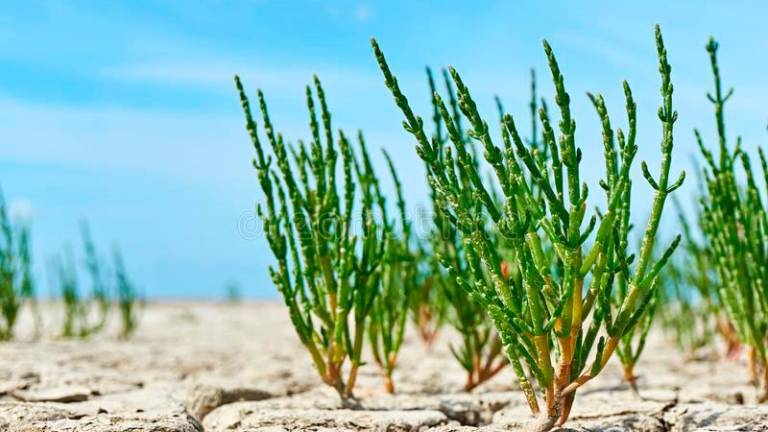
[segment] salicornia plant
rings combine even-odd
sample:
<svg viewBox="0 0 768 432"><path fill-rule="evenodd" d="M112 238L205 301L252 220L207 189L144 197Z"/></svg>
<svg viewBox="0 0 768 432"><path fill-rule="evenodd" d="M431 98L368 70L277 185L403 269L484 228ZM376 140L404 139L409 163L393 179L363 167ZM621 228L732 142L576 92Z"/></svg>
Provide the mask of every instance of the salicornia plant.
<svg viewBox="0 0 768 432"><path fill-rule="evenodd" d="M659 305L664 299L663 294L665 275L661 271L652 283L653 294L648 301L644 311L638 318L636 325L625 333L621 338L616 350L617 357L622 365L624 378L634 395L639 396L635 367L645 347L647 337L656 315ZM634 257L625 256L621 262L626 264L617 264L622 266L614 278L615 290L615 295L613 299L613 306L617 311L624 302L629 292L628 287L629 265ZM665 265L669 267L669 262Z"/></svg>
<svg viewBox="0 0 768 432"><path fill-rule="evenodd" d="M420 339L428 349L432 347L445 323L447 310L447 305L441 291L437 287L438 280L436 276L440 270L440 265L435 256L426 249L425 242L418 242L418 254L415 256L418 268L423 268L424 272L418 280L415 292L410 295L410 306L412 320Z"/></svg>
<svg viewBox="0 0 768 432"><path fill-rule="evenodd" d="M0 245L0 340L11 339L20 312L25 302L34 302L34 286L31 271L31 262L29 232L28 227L21 223L16 224L12 221L2 193L0 195Z"/></svg>
<svg viewBox="0 0 768 432"><path fill-rule="evenodd" d="M465 391L470 391L493 377L503 369L508 363L503 355L501 341L481 303L471 297L469 285L476 283L488 283L488 276L471 272L469 260L478 259L473 250L465 248L456 230L439 211L434 214L435 229L431 236L432 252L445 269L436 269L433 275L435 286L439 291L447 306L446 321L459 335L459 344L449 346L452 355L466 372Z"/></svg>
<svg viewBox="0 0 768 432"><path fill-rule="evenodd" d="M695 359L699 350L712 344L715 327L711 324L712 311L691 287L688 282L688 271L679 260L674 260L668 264L660 276L662 303L661 307L657 313L664 332L671 338L677 347L687 355L688 359ZM685 254L677 254L678 257Z"/></svg>
<svg viewBox="0 0 768 432"><path fill-rule="evenodd" d="M265 205L256 206L269 244L278 264L270 269L271 279L282 295L299 338L311 355L315 367L324 382L335 389L346 404L352 398L364 344L366 324L380 287L380 266L384 258L387 241L387 229L375 207L375 193L372 187L360 186L355 174L356 161L351 144L343 132L334 133L322 86L315 77L315 95L309 85L306 90L312 141L292 146L273 128L262 92L257 92L266 138L275 157L266 154L240 80L234 77L245 115L247 128L256 153L253 164L256 169L260 186L265 196ZM342 191L337 188L337 161L340 153L342 164ZM358 213L360 217L361 226L354 225ZM320 121L315 106L318 101L320 106ZM359 187L362 199L355 199Z"/></svg>
<svg viewBox="0 0 768 432"><path fill-rule="evenodd" d="M416 292L411 295L411 303L412 317L420 338L428 348L432 346L446 320L448 309L445 296L439 287L441 280L440 274L441 268L439 261L433 250L434 237L432 231L426 241L419 240L419 252L417 256L420 264L424 266L425 276L418 287ZM434 79L431 69L427 67L426 71L431 92L433 94L435 86ZM439 116L434 116L437 132L439 134L440 123ZM430 197L434 200L435 196L431 193ZM434 204L431 209L434 214Z"/></svg>
<svg viewBox="0 0 768 432"><path fill-rule="evenodd" d="M374 193L365 195L375 196L387 231L387 239L382 264L379 269L381 282L380 293L376 297L368 324L368 330L372 353L384 376L386 392L394 393L395 388L392 376L404 338L411 299L420 287L420 275L418 264L418 252L411 243L411 224L407 217L401 184L392 160L388 154L383 152L395 185L400 232L396 232L396 224L387 218L386 201L382 193L361 134L359 138L362 167L358 167L358 177L363 190L370 188Z"/></svg>
<svg viewBox="0 0 768 432"><path fill-rule="evenodd" d="M85 267L89 277L90 285L90 298L81 307L81 313L79 335L81 337L86 337L100 332L106 324L110 309L109 290L105 272L91 234L90 229L87 223L83 222L81 225L81 232L83 243L83 247L85 254ZM96 319L91 323L91 316L95 307Z"/></svg>
<svg viewBox="0 0 768 432"><path fill-rule="evenodd" d="M634 259L629 250L631 223L630 219L631 179L625 178L626 184L623 188L623 195L615 197L620 201L612 218L613 228L613 248L606 256L606 268L611 270L606 276L609 283L613 285L612 307L617 310L621 308L630 293L631 273L630 265ZM624 82L629 138L614 133L604 98L599 95L588 94L601 122L603 143L605 154L605 168L607 176L600 185L606 191L606 201L610 203L614 199L613 195L617 189L621 167L617 160L616 140L619 141L619 150L623 151L627 141L634 143L636 132L636 106L629 86ZM624 369L624 377L633 392L638 393L634 368L644 348L647 335L650 329L659 296L655 295L650 297L644 312L638 316L637 325L627 329L620 339L615 351ZM652 187L658 190L658 185L651 175L645 162L642 162L642 172ZM650 291L657 291L657 280L652 280Z"/></svg>
<svg viewBox="0 0 768 432"><path fill-rule="evenodd" d="M669 176L673 139L673 128L677 115L672 106L671 70L659 28L655 29L661 84L662 105L657 113L662 125L661 162L659 177L654 179L647 168L642 171L656 193L637 259L630 261L621 245L623 236L616 227L629 211L630 167L637 151L635 122L630 120L628 135L617 131L618 148L609 140L605 140L606 177L601 183L609 199L598 223L596 214L585 224L588 190L579 177L582 152L575 144L575 122L571 115L570 101L559 66L547 41L543 42L556 90L555 101L560 109L559 138L544 112L540 111L545 146L549 149L549 163L544 163L522 140L511 114L503 115L503 148L496 145L464 82L454 69L449 69L457 90L459 109L472 127L467 136L479 142L502 195L495 201L456 126L458 116L451 114L439 96L435 96L451 144L442 149L439 141L427 137L421 117L416 117L376 42L371 41L386 82L405 118L404 128L416 138L417 152L427 165L428 179L437 192L445 217L459 230L465 250L473 251L468 262L474 285L463 284L491 316L532 412L543 415L530 426L532 430L548 430L567 421L575 392L603 369L623 338L636 326L655 294L655 280L679 242L679 236L656 261L651 260L655 240L667 196L682 184L684 176L671 183ZM613 287L624 276L627 292L620 307L612 309ZM494 232L514 254L513 260L505 262L510 271L503 272L499 245L493 242ZM546 208L539 205L533 185L545 196ZM555 254L546 256L541 243L550 243ZM458 281L465 277L452 269ZM629 105L629 86L624 84ZM543 392L544 406L538 403Z"/></svg>
<svg viewBox="0 0 768 432"><path fill-rule="evenodd" d="M73 338L81 334L79 329L83 307L78 288L77 270L74 263L73 252L68 248L64 256L57 255L52 258L48 269L51 286L56 286L61 297L64 307L64 318L62 324L61 337L66 338Z"/></svg>
<svg viewBox="0 0 768 432"><path fill-rule="evenodd" d="M119 337L122 339L127 339L131 337L135 331L138 324L140 300L137 289L127 273L122 255L119 248L115 247L113 251L113 260L115 283L116 301L120 319L120 324Z"/></svg>
<svg viewBox="0 0 768 432"><path fill-rule="evenodd" d="M99 255L87 224L82 223L81 230L85 258L83 262L90 284L87 297L80 286L79 273L72 250L68 248L63 258L59 256L53 258L49 271L51 275L51 284L58 287L64 306L64 320L62 324L61 336L67 338L88 338L104 330L115 301L120 317L120 338L126 338L132 334L136 327L138 298L135 288L126 274L121 254L116 248L113 254L114 274L109 271ZM112 292L115 296L113 300Z"/></svg>
<svg viewBox="0 0 768 432"><path fill-rule="evenodd" d="M460 344L450 346L452 355L466 372L465 391L470 391L494 377L508 364L503 354L501 341L481 303L472 298L466 286L476 284L475 278L481 279L480 283L488 283L489 275L471 272L468 261L478 258L474 250L465 248L457 228L449 220L450 216L442 211L441 196L433 183L430 183L430 194L432 205L433 229L429 236L430 251L434 262L438 264L433 269L433 283L444 305L446 322L458 332ZM443 79L450 109L456 116L454 136L467 147L472 163L476 165L480 163L475 143L468 137L458 116L459 106L455 91L447 70L443 70ZM433 118L434 128L431 136L432 142L439 143L436 147L441 152L437 157L442 159L446 157L442 150L449 138L445 133L446 129L443 118L440 113L440 104L431 70L427 69L428 80L433 110ZM471 200L472 189L467 187L462 190ZM469 178L463 178L461 182L468 182Z"/></svg>
<svg viewBox="0 0 768 432"><path fill-rule="evenodd" d="M716 331L720 333L728 346L728 355L734 352L739 340L733 338L733 330L727 317L723 317L713 277L714 273L711 253L698 234L702 232L701 225L701 215L699 211L693 226L686 216L677 200L673 200L677 207L679 223L682 230L683 238L681 246L684 252L677 254L667 265L661 275L661 286L662 306L659 311L661 323L666 333L671 333L677 346L691 358L695 358L699 349L710 346Z"/></svg>
<svg viewBox="0 0 768 432"><path fill-rule="evenodd" d="M764 181L759 185L752 170L750 156L741 148L741 142L738 138L732 151L729 146L725 128L724 106L733 93L732 89L725 93L722 88L717 56L718 43L711 38L706 47L709 55L714 78L714 92L706 96L714 104L719 154L715 154L706 147L700 133L695 131L696 138L707 165L704 172L706 180L707 192L701 199L703 210L703 229L713 258L720 301L734 326L739 339L749 348L749 366L751 378L757 384L759 367L763 369L761 402L768 399L768 366L766 362L766 339L768 335L768 272L768 217L760 190L761 186L768 189L768 169L763 151L758 148ZM737 177L742 171L746 181L745 187L737 181Z"/></svg>

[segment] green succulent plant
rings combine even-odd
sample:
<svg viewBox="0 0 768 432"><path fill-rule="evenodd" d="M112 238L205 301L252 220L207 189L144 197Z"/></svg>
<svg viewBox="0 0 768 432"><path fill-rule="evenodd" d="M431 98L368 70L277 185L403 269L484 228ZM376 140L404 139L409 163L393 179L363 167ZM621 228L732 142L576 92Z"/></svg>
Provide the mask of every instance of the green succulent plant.
<svg viewBox="0 0 768 432"><path fill-rule="evenodd" d="M727 136L724 106L733 94L733 89L723 92L717 56L718 43L711 38L706 46L714 78L714 93L708 93L707 97L714 107L717 133L717 155L706 146L700 132L695 130L695 137L706 164L703 171L707 190L701 198L702 226L708 248L711 254L716 280L716 287L722 310L726 313L740 342L748 347L749 370L751 381L762 384L763 392L760 401L768 400L768 366L766 362L766 339L768 335L768 256L768 218L762 196L768 189L768 167L762 148L758 149L763 178L761 182L752 169L751 158L743 148L739 137L731 150ZM745 178L746 184L740 183L739 178Z"/></svg>
<svg viewBox="0 0 768 432"><path fill-rule="evenodd" d="M289 145L273 127L262 91L257 93L265 135L274 156L266 154L240 80L237 76L235 80L246 119L246 125L256 153L253 163L266 201L256 207L269 245L277 261L269 270L273 282L281 294L298 337L311 355L314 366L325 384L335 389L344 403L354 403L354 389L362 357L367 323L380 291L382 273L380 268L386 257L389 227L376 203L380 197L376 181L366 176L367 170L354 155L352 145L343 131L334 132L322 85L315 76L314 90L308 86L306 90L312 136L309 145L300 140L296 146ZM340 154L343 174L341 191L337 185L337 161ZM320 122L317 116L316 103L320 105ZM358 216L362 226L353 225Z"/></svg>
<svg viewBox="0 0 768 432"><path fill-rule="evenodd" d="M628 84L624 83L629 119L628 134L617 131L615 140L604 140L606 177L600 184L606 193L606 208L586 222L588 187L580 179L581 149L576 146L574 121L562 74L549 43L543 42L556 90L555 100L561 112L557 139L545 110L539 110L544 139L542 145L549 150L548 163L541 163L541 154L524 143L510 114L503 114L503 149L494 143L488 126L458 72L451 68L449 73L456 88L459 109L471 128L466 135L480 144L486 164L491 168L501 196L494 200L493 188L484 181L477 161L457 128L459 115L451 113L438 94L434 95L447 132L449 145L427 136L422 119L414 113L374 39L372 45L386 84L405 117L404 128L415 137L417 152L427 166L428 179L437 194L443 216L459 231L473 284L455 266L448 267L456 279L490 315L533 414L542 414L529 428L544 431L567 421L576 391L600 372L622 341L638 325L657 291L657 277L680 241L679 235L655 262L651 257L667 196L682 184L684 175L672 182L669 177L673 139L673 128L677 115L672 106L671 70L659 27L655 30L661 80L662 103L658 113L662 128L660 175L654 179L645 163L642 171L656 193L637 259L629 259L622 222L629 218L630 168L637 151L633 101ZM513 251L513 257L506 262L512 271L502 272L502 249ZM543 244L551 245L554 254L546 255ZM618 307L612 302L617 294L622 300ZM542 196L546 204L543 208L536 196ZM626 289L626 293L614 294L614 289ZM544 405L539 405L539 394L543 395ZM502 238L503 246L493 239Z"/></svg>

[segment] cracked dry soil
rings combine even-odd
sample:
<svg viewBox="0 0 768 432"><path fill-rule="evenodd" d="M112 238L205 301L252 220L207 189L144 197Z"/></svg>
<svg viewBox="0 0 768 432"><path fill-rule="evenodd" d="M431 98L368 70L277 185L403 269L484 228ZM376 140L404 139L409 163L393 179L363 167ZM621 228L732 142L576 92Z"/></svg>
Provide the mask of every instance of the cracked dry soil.
<svg viewBox="0 0 768 432"><path fill-rule="evenodd" d="M50 337L32 339L30 322L23 322L16 341L0 344L0 431L179 432L210 431L358 431L495 431L520 429L532 419L508 369L470 395L460 391L465 378L446 346L452 336L446 331L429 351L409 333L395 377L398 393L392 397L384 392L381 378L374 364L363 367L356 392L365 409L341 410L335 397L316 377L308 357L295 337L283 306L277 303L245 303L236 305L205 303L160 303L147 306L136 336L128 342L116 340L111 332L87 341L65 341ZM579 391L570 420L563 431L768 431L768 407L755 404L756 391L749 384L743 363L731 361L685 361L659 334L655 332L637 368L642 399L633 396L622 384L620 367L614 360L599 377ZM56 305L46 305L47 319L56 314Z"/></svg>

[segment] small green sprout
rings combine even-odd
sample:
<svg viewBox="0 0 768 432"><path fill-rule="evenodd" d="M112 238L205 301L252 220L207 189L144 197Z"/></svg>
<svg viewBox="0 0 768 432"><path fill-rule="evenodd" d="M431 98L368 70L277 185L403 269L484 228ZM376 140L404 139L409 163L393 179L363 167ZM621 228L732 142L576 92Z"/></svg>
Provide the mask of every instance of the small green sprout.
<svg viewBox="0 0 768 432"><path fill-rule="evenodd" d="M705 144L698 130L694 131L701 152L706 162L704 173L707 191L701 199L702 211L702 224L708 247L711 251L717 281L716 285L721 303L730 320L740 341L748 347L749 370L751 380L756 384L762 380L763 393L760 402L768 400L768 367L766 351L766 342L768 335L768 296L765 291L768 284L768 256L765 251L768 240L768 217L760 189L751 165L751 159L741 146L741 139L737 138L733 150L729 147L725 126L724 106L733 94L733 89L723 92L717 57L718 43L711 37L706 47L709 56L714 79L714 94L708 92L707 97L714 106L719 154L715 155ZM763 177L762 187L768 188L768 166L762 148L758 148ZM737 180L743 174L747 185L740 184ZM764 371L760 380L760 367Z"/></svg>
<svg viewBox="0 0 768 432"><path fill-rule="evenodd" d="M113 260L115 283L116 301L120 319L120 324L119 337L122 339L127 339L131 337L135 331L138 324L140 300L138 291L126 272L124 261L120 249L116 247L113 250Z"/></svg>
<svg viewBox="0 0 768 432"><path fill-rule="evenodd" d="M52 258L48 269L52 286L57 286L64 306L64 319L62 323L61 337L66 338L71 338L78 337L82 334L80 330L81 322L83 314L83 307L78 288L77 270L74 261L72 250L68 248L63 256L57 255Z"/></svg>
<svg viewBox="0 0 768 432"><path fill-rule="evenodd" d="M109 314L111 308L107 278L91 234L89 226L86 222L81 222L81 232L85 257L85 267L89 276L90 286L90 297L88 301L81 306L81 311L79 337L84 338L100 332L105 327ZM91 310L95 307L96 311L96 319L94 323L89 323L92 315Z"/></svg>
<svg viewBox="0 0 768 432"><path fill-rule="evenodd" d="M239 77L234 78L245 115L247 129L253 144L256 156L253 162L266 203L256 206L270 247L278 263L269 269L273 282L282 295L293 325L302 343L311 355L313 363L324 383L335 389L345 404L354 402L354 389L362 357L367 321L380 290L381 268L388 240L386 224L376 208L377 192L373 182L361 182L355 171L362 169L345 134L341 131L335 134L331 126L331 117L320 81L314 77L314 93L308 85L306 90L312 136L310 144L300 141L293 147L273 128L262 91L257 92L265 134L275 159L265 153L249 103ZM342 165L342 191L337 190L337 162L340 152ZM355 226L355 206L359 205L360 227ZM318 101L320 106L320 122L315 108Z"/></svg>
<svg viewBox="0 0 768 432"><path fill-rule="evenodd" d="M227 303L232 304L240 304L242 301L242 290L239 283L234 280L230 280L225 284L224 289L224 295Z"/></svg>
<svg viewBox="0 0 768 432"><path fill-rule="evenodd" d="M466 135L479 142L502 195L497 200L480 175L480 169L456 127L458 118L435 96L451 144L442 149L439 141L427 138L422 119L414 114L375 40L371 42L386 83L405 117L404 128L416 138L418 154L428 166L428 178L438 195L442 213L460 233L474 285L465 284L465 275L450 267L456 278L490 314L533 414L544 413L529 429L543 432L567 421L576 391L602 371L621 341L638 324L657 291L656 279L680 241L679 235L656 261L651 257L666 198L684 181L684 175L672 182L669 177L673 139L673 126L678 114L672 108L671 72L660 30L656 26L656 42L660 68L662 105L657 114L662 124L660 175L655 179L644 162L643 173L656 193L637 259L630 260L622 243L624 236L617 228L629 210L630 168L637 150L635 123L630 121L628 135L617 132L618 148L605 140L606 178L600 182L607 195L607 205L600 218L593 216L585 223L588 188L580 180L581 149L575 145L575 122L571 116L570 101L558 63L547 41L543 42L556 90L555 100L561 112L559 140L542 109L540 118L550 163L546 164L521 139L512 116L504 113L502 134L504 149L495 145L488 127L462 79L454 69L449 70L457 91L459 108L471 127ZM624 277L627 291L622 304L612 308L613 288ZM503 273L500 249L511 249L514 258L506 261L510 271ZM542 244L551 244L554 254L546 255ZM546 206L539 205L536 190L545 198ZM544 398L543 411L538 400L540 392ZM504 244L493 242L499 237Z"/></svg>

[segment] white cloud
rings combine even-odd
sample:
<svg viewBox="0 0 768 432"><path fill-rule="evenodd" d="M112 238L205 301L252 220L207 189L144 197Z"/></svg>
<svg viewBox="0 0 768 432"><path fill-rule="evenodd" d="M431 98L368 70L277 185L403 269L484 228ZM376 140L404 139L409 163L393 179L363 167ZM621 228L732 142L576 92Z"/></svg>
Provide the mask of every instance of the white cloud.
<svg viewBox="0 0 768 432"><path fill-rule="evenodd" d="M354 12L355 19L359 22L363 23L371 20L374 16L374 11L368 4L360 4L356 5Z"/></svg>
<svg viewBox="0 0 768 432"><path fill-rule="evenodd" d="M248 172L247 163L237 163L248 158L250 153L240 117L211 113L180 112L152 109L138 109L35 104L8 99L0 99L0 134L8 145L0 147L0 160L12 163L88 168L92 167L118 171L123 170L141 173L157 173L165 176L198 179L202 181L231 179L233 166L243 166L242 172Z"/></svg>
<svg viewBox="0 0 768 432"><path fill-rule="evenodd" d="M16 221L27 221L32 219L34 213L32 203L28 199L24 198L13 198L8 204L8 211L12 219Z"/></svg>
<svg viewBox="0 0 768 432"><path fill-rule="evenodd" d="M375 10L366 2L357 2L353 4L345 2L325 2L324 7L325 12L331 17L341 20L353 20L359 23L366 23L375 18Z"/></svg>
<svg viewBox="0 0 768 432"><path fill-rule="evenodd" d="M301 89L304 85L311 83L313 75L318 75L324 84L332 85L336 84L348 88L369 87L373 79L379 79L369 72L354 69L331 66L288 65L280 66L254 65L252 62L213 58L205 60L186 61L149 62L123 65L103 69L100 74L112 79L141 82L152 82L173 85L202 87L231 90L233 77L236 73L247 83L261 88L280 91L288 89L292 90Z"/></svg>

